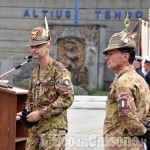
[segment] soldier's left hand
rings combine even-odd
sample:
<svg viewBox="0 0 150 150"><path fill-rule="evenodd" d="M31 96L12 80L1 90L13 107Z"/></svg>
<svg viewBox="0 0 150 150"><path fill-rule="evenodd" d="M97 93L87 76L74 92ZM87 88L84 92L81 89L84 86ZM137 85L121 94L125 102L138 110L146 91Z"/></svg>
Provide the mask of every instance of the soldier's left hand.
<svg viewBox="0 0 150 150"><path fill-rule="evenodd" d="M40 111L35 111L31 112L28 116L27 114L27 121L32 122L39 121L41 119L41 115Z"/></svg>

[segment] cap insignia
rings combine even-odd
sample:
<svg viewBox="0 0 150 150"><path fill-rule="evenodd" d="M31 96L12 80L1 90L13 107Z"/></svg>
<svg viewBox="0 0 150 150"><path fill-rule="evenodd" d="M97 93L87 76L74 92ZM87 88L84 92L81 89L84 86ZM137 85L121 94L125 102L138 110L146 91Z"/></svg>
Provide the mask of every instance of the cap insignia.
<svg viewBox="0 0 150 150"><path fill-rule="evenodd" d="M128 38L124 38L123 42L126 44L130 41L129 40Z"/></svg>
<svg viewBox="0 0 150 150"><path fill-rule="evenodd" d="M124 38L123 42L126 44L132 41L130 40L132 39L125 37L127 38Z"/></svg>
<svg viewBox="0 0 150 150"><path fill-rule="evenodd" d="M32 31L31 35L32 33L31 38L32 40L36 40L37 39L38 31Z"/></svg>

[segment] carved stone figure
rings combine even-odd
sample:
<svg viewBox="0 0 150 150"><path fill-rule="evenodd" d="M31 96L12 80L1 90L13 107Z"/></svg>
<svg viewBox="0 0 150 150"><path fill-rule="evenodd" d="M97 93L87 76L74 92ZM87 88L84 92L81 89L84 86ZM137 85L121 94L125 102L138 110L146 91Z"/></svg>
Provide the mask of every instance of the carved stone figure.
<svg viewBox="0 0 150 150"><path fill-rule="evenodd" d="M86 83L87 79L87 75L86 77L87 73L87 68L84 63L85 62L81 62L81 66L79 70L79 72L78 81L81 85Z"/></svg>
<svg viewBox="0 0 150 150"><path fill-rule="evenodd" d="M71 38L69 39L64 39L59 41L58 48L58 55L59 61L63 63L70 71L72 75L73 82L75 85L79 85L87 83L86 82L86 78L87 68L84 64L84 57L85 57L84 53L85 49L85 44L82 40Z"/></svg>

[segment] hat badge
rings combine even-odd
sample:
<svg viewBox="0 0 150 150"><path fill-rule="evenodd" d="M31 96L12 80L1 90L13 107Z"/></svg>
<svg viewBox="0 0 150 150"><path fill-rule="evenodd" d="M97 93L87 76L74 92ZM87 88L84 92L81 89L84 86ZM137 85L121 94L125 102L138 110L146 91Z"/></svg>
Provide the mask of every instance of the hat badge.
<svg viewBox="0 0 150 150"><path fill-rule="evenodd" d="M124 44L126 44L130 42L131 41L130 36L129 38L127 33L126 32L125 34L126 30L122 31L124 32L121 39L121 42L122 40Z"/></svg>
<svg viewBox="0 0 150 150"><path fill-rule="evenodd" d="M128 43L132 40L131 39L126 37L123 41L126 45Z"/></svg>
<svg viewBox="0 0 150 150"><path fill-rule="evenodd" d="M31 35L32 33L31 38L32 40L36 40L37 39L38 31L32 31Z"/></svg>

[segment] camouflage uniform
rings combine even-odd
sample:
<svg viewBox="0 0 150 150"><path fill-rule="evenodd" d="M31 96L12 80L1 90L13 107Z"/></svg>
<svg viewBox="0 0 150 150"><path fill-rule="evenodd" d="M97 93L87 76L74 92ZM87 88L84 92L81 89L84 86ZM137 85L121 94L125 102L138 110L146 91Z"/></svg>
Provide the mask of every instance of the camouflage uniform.
<svg viewBox="0 0 150 150"><path fill-rule="evenodd" d="M150 91L148 86L144 79L136 73L133 66L129 65L130 66L127 66L117 74L113 82L110 87L108 98L106 104L106 117L104 123L104 130L105 146L105 150L143 150L143 143L138 140L137 136L143 135L146 131L147 130L142 123L146 120L146 116L148 112L149 108Z"/></svg>
<svg viewBox="0 0 150 150"><path fill-rule="evenodd" d="M42 118L37 125L29 129L29 136L27 140L26 149L27 150L64 150L65 136L67 132L67 110L71 105L73 102L74 93L70 77L71 76L69 71L60 63L50 58L47 68L45 72L42 76L39 76L39 72L40 70L38 66L33 72L32 75L31 86L29 90L28 97L26 105L26 108L30 111L34 111L39 110L41 113Z"/></svg>

